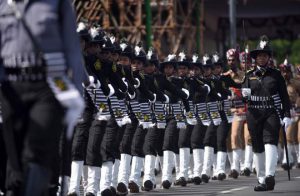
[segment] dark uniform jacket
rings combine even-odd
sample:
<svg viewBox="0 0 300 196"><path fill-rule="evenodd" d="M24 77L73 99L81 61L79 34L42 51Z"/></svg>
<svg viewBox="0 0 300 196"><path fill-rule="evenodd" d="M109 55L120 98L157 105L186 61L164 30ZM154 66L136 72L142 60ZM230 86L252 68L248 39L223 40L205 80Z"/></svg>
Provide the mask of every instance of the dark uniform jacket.
<svg viewBox="0 0 300 196"><path fill-rule="evenodd" d="M266 71L261 71L257 68L254 68L254 69L247 72L245 78L243 82L243 88L250 88L251 90L251 95L257 96L270 97L273 95L279 94L282 104L282 112L285 118L286 117L290 117L290 103L286 85L284 79L279 70L274 69L269 67L264 70ZM256 112L258 116L259 115L267 115L274 111L274 109L259 109L249 108L248 111L251 112Z"/></svg>

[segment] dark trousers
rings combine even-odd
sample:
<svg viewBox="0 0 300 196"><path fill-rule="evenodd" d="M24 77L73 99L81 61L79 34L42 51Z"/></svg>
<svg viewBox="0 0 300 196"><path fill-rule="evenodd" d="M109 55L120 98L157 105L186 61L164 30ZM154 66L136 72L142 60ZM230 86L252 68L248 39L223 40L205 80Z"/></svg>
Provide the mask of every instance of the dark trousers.
<svg viewBox="0 0 300 196"><path fill-rule="evenodd" d="M177 125L176 120L172 117L174 116L168 116L167 119L167 123L164 136L163 147L163 151L169 150L167 151L172 151L177 154L179 153L178 143L179 131L179 130L176 125Z"/></svg>
<svg viewBox="0 0 300 196"><path fill-rule="evenodd" d="M3 136L3 132L2 123L0 123L0 190L3 192L5 192L5 187L6 171L6 167L7 157L5 147Z"/></svg>
<svg viewBox="0 0 300 196"><path fill-rule="evenodd" d="M115 150L114 145L115 144L117 139L116 137L118 129L119 128L115 119L116 118L110 118L112 119L108 120L106 126L105 131L101 145L101 152L102 162L105 162L110 161L114 162L115 158L115 154L116 154Z"/></svg>
<svg viewBox="0 0 300 196"><path fill-rule="evenodd" d="M144 156L143 146L145 141L145 137L148 131L148 129L144 129L141 125L139 126L138 126L134 134L133 141L132 139L131 151L131 155L133 156L144 157L145 155Z"/></svg>
<svg viewBox="0 0 300 196"><path fill-rule="evenodd" d="M192 131L191 138L191 148L194 149L204 149L204 139L207 128L208 127L201 124L203 123L198 122L194 127Z"/></svg>
<svg viewBox="0 0 300 196"><path fill-rule="evenodd" d="M255 111L248 111L246 115L248 126L249 131L252 141L253 152L257 153L261 153L264 152L264 144L267 144L278 145L280 125L280 120L275 110L273 111L269 111L264 115L259 115L259 113L254 110Z"/></svg>
<svg viewBox="0 0 300 196"><path fill-rule="evenodd" d="M88 139L89 135L89 131L91 124L94 119L94 117L93 119L95 109L92 101L87 92L85 91L84 95L84 99L86 107L85 108L81 117L76 125L73 139L72 144L72 160L77 161L81 161L85 160L87 148Z"/></svg>
<svg viewBox="0 0 300 196"><path fill-rule="evenodd" d="M56 99L53 93L46 82L43 81L39 82L19 82L2 84L1 91L1 98L3 113L3 120L4 138L8 155L7 178L6 186L7 188L7 195L40 195L47 190L51 175L51 169L52 163L58 154L58 143L61 132L63 129L63 123L64 111L61 105Z"/></svg>
<svg viewBox="0 0 300 196"><path fill-rule="evenodd" d="M215 148L215 152L218 151L226 152L227 150L226 142L227 136L230 130L230 124L226 121L223 120L220 125L216 126L212 124L208 126L207 130L205 134L204 141L204 146L207 146Z"/></svg>
<svg viewBox="0 0 300 196"><path fill-rule="evenodd" d="M134 117L130 117L131 119L131 124L126 124L125 127L124 133L122 139L120 143L120 153L123 154L127 154L131 155L131 148L134 134L137 128L138 124L138 120Z"/></svg>
<svg viewBox="0 0 300 196"><path fill-rule="evenodd" d="M159 156L163 156L163 147L164 139L165 129L157 129L157 134L158 136L157 135L156 149L155 147L157 155Z"/></svg>
<svg viewBox="0 0 300 196"><path fill-rule="evenodd" d="M179 132L179 137L178 144L179 148L190 148L191 146L191 137L194 127L193 125L187 125L186 129L180 129Z"/></svg>
<svg viewBox="0 0 300 196"><path fill-rule="evenodd" d="M86 159L86 164L90 166L102 167L101 166L102 164L101 147L102 140L104 136L107 123L107 121L100 121L96 119L92 122L89 132L87 148Z"/></svg>
<svg viewBox="0 0 300 196"><path fill-rule="evenodd" d="M157 127L153 127L148 129L145 137L145 141L143 146L143 150L145 155L152 155L156 156L157 154L157 145L159 140L160 132L162 131L161 129L157 129Z"/></svg>
<svg viewBox="0 0 300 196"><path fill-rule="evenodd" d="M120 154L120 146L124 133L126 126L126 125L121 126L123 127L118 127L118 129L115 138L116 136L115 142L113 146L114 150L114 155L115 159L119 159L119 160L121 159Z"/></svg>

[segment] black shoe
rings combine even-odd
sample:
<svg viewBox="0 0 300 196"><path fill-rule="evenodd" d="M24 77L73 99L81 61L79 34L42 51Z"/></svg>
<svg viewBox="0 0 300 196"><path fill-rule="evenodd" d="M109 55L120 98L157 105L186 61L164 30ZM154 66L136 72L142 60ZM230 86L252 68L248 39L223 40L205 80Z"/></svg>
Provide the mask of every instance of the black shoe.
<svg viewBox="0 0 300 196"><path fill-rule="evenodd" d="M124 183L120 182L119 184L118 182L117 189L117 195L124 196L122 195L127 195L128 194L128 190L126 185Z"/></svg>
<svg viewBox="0 0 300 196"><path fill-rule="evenodd" d="M243 171L242 169L241 176L245 176L249 177L251 173L250 169L249 168L245 168Z"/></svg>
<svg viewBox="0 0 300 196"><path fill-rule="evenodd" d="M186 186L187 184L187 182L184 177L180 177L179 179L174 182L174 186Z"/></svg>
<svg viewBox="0 0 300 196"><path fill-rule="evenodd" d="M281 166L284 170L288 170L289 168L288 164L287 163L283 163Z"/></svg>
<svg viewBox="0 0 300 196"><path fill-rule="evenodd" d="M130 181L128 185L128 187L130 191L130 193L139 193L139 187L134 181Z"/></svg>
<svg viewBox="0 0 300 196"><path fill-rule="evenodd" d="M193 183L196 185L200 185L202 181L200 177L196 176L198 177L194 177L193 179Z"/></svg>
<svg viewBox="0 0 300 196"><path fill-rule="evenodd" d="M266 187L268 191L270 190L274 190L275 183L275 179L274 176L272 176L270 175L266 177L265 180Z"/></svg>
<svg viewBox="0 0 300 196"><path fill-rule="evenodd" d="M252 172L254 172L252 173L256 175L257 173L256 174L256 169L254 167Z"/></svg>
<svg viewBox="0 0 300 196"><path fill-rule="evenodd" d="M218 180L220 181L224 181L222 180L226 179L226 174L225 173L221 173L219 174L218 175Z"/></svg>
<svg viewBox="0 0 300 196"><path fill-rule="evenodd" d="M111 191L113 196L116 196L117 195L115 187L111 186L110 185L110 189Z"/></svg>
<svg viewBox="0 0 300 196"><path fill-rule="evenodd" d="M216 176L212 176L212 178L210 179L214 180L218 180L218 177Z"/></svg>
<svg viewBox="0 0 300 196"><path fill-rule="evenodd" d="M234 169L230 171L229 176L230 178L237 179L239 175L239 173L235 170Z"/></svg>
<svg viewBox="0 0 300 196"><path fill-rule="evenodd" d="M67 196L78 196L76 192L72 192L72 193L67 194Z"/></svg>
<svg viewBox="0 0 300 196"><path fill-rule="evenodd" d="M297 163L296 168L300 169L300 163Z"/></svg>
<svg viewBox="0 0 300 196"><path fill-rule="evenodd" d="M171 183L167 180L166 180L162 182L162 187L165 189L169 189L171 185Z"/></svg>
<svg viewBox="0 0 300 196"><path fill-rule="evenodd" d="M193 178L188 178L187 181L188 184L193 183Z"/></svg>
<svg viewBox="0 0 300 196"><path fill-rule="evenodd" d="M143 190L145 191L149 191L153 190L154 187L152 181L150 180L146 180L143 185Z"/></svg>
<svg viewBox="0 0 300 196"><path fill-rule="evenodd" d="M90 192L88 192L84 195L87 196L94 196L96 195Z"/></svg>
<svg viewBox="0 0 300 196"><path fill-rule="evenodd" d="M266 184L260 184L260 183L254 187L254 191L267 191L267 187Z"/></svg>
<svg viewBox="0 0 300 196"><path fill-rule="evenodd" d="M101 192L101 196L113 196L113 194L111 190L110 189L106 189Z"/></svg>
<svg viewBox="0 0 300 196"><path fill-rule="evenodd" d="M209 178L206 174L202 174L201 177L201 178L204 183L208 183L209 182Z"/></svg>

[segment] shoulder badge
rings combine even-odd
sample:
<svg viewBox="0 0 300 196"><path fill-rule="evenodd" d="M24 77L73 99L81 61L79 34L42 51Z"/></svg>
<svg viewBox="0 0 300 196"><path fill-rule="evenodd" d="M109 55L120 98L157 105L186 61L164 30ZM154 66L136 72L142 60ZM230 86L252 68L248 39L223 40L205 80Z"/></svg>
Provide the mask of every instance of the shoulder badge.
<svg viewBox="0 0 300 196"><path fill-rule="evenodd" d="M112 65L112 70L114 73L117 72L117 67L115 63Z"/></svg>
<svg viewBox="0 0 300 196"><path fill-rule="evenodd" d="M101 70L102 66L102 65L99 59L97 59L94 65L94 67L97 71Z"/></svg>
<svg viewBox="0 0 300 196"><path fill-rule="evenodd" d="M125 76L125 74L126 76L123 66L121 69L121 73L124 78Z"/></svg>
<svg viewBox="0 0 300 196"><path fill-rule="evenodd" d="M157 89L159 87L158 84L157 80L155 78L154 80L154 84Z"/></svg>
<svg viewBox="0 0 300 196"><path fill-rule="evenodd" d="M197 79L196 80L200 85L204 85L204 84L201 80Z"/></svg>
<svg viewBox="0 0 300 196"><path fill-rule="evenodd" d="M209 82L211 83L211 87L214 88L215 88L214 82L213 81Z"/></svg>
<svg viewBox="0 0 300 196"><path fill-rule="evenodd" d="M139 73L139 74L142 80L143 79L144 81L145 78L143 74L141 73Z"/></svg>
<svg viewBox="0 0 300 196"><path fill-rule="evenodd" d="M226 86L224 81L222 81L222 85L223 89L226 89Z"/></svg>

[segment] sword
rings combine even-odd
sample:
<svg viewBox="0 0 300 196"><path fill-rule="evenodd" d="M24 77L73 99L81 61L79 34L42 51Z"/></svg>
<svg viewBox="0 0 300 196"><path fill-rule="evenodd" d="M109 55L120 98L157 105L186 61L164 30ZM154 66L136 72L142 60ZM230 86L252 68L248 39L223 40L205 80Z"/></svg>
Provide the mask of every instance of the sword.
<svg viewBox="0 0 300 196"><path fill-rule="evenodd" d="M288 172L288 178L290 182L290 165L287 146L286 132L285 128L285 124L282 125L282 130L283 140L285 151L288 168L287 170Z"/></svg>

